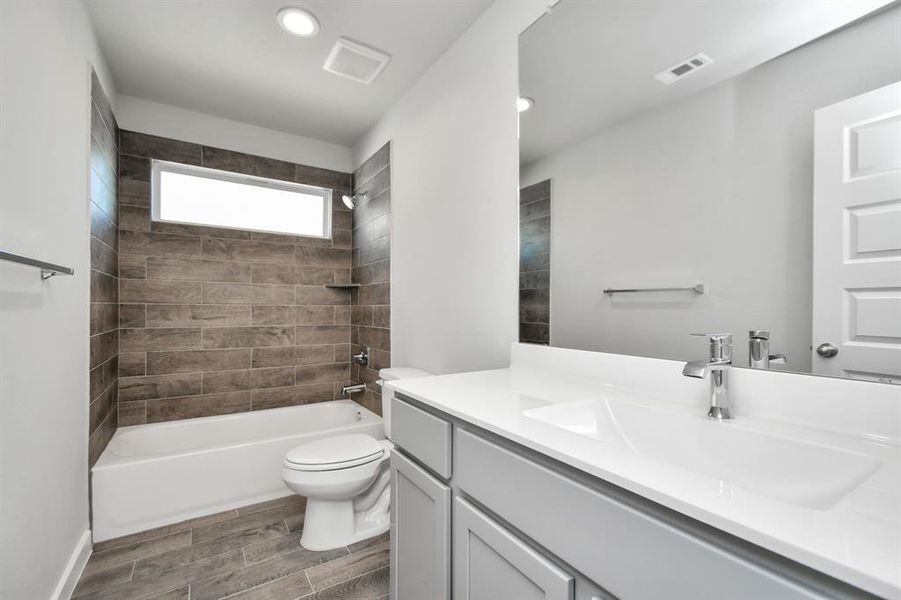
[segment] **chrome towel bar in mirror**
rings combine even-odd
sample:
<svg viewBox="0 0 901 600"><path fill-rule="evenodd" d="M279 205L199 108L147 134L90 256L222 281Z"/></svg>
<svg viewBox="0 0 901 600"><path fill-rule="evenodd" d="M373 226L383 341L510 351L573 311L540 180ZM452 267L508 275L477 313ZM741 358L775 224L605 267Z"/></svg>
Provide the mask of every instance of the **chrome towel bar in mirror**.
<svg viewBox="0 0 901 600"><path fill-rule="evenodd" d="M694 286L688 287L672 287L650 288L607 288L602 291L606 295L611 295L619 293L655 292L688 291L701 295L706 291L704 285L699 283Z"/></svg>

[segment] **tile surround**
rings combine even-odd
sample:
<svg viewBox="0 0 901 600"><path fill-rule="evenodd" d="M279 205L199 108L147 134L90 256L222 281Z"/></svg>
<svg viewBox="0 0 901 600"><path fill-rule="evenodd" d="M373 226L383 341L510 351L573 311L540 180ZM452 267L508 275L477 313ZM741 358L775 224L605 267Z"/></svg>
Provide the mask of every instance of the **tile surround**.
<svg viewBox="0 0 901 600"><path fill-rule="evenodd" d="M341 386L350 382L351 292L325 288L324 284L351 280L353 216L339 199L351 190L352 174L338 172L123 130L120 134L119 177L118 297L119 391L118 415L121 426L277 407L339 398ZM150 221L150 159L167 160L331 188L333 192L333 237L329 240ZM96 287L114 297L115 285L99 279ZM106 355L113 339L97 346L98 359Z"/></svg>
<svg viewBox="0 0 901 600"><path fill-rule="evenodd" d="M549 344L550 249L551 189L550 179L520 189L520 299L519 338L521 342Z"/></svg>
<svg viewBox="0 0 901 600"><path fill-rule="evenodd" d="M367 384L367 391L354 399L375 412L381 415L381 398L378 384L378 370L391 365L390 304L390 144L386 143L354 172L354 194L367 194L367 200L356 205L353 212L353 267L350 280L361 285L353 294L350 316L351 324L351 351L355 354L368 346L371 350L369 367L352 364L352 380Z"/></svg>
<svg viewBox="0 0 901 600"><path fill-rule="evenodd" d="M90 305L89 328L90 333L89 396L89 467L94 464L117 428L117 401L119 337L118 332L119 313L118 308L118 228L117 193L118 127L108 99L95 73L92 70L91 96L90 209Z"/></svg>

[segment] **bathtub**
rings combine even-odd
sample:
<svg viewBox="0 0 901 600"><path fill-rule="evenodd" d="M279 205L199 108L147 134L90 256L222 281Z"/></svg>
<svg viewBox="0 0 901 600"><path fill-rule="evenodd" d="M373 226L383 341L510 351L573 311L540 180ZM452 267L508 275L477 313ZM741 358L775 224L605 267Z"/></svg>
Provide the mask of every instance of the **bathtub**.
<svg viewBox="0 0 901 600"><path fill-rule="evenodd" d="M306 405L118 428L92 470L93 538L96 542L292 494L282 482L281 469L285 451L299 444L327 436L362 432L378 439L385 439L382 418L350 400L339 400Z"/></svg>

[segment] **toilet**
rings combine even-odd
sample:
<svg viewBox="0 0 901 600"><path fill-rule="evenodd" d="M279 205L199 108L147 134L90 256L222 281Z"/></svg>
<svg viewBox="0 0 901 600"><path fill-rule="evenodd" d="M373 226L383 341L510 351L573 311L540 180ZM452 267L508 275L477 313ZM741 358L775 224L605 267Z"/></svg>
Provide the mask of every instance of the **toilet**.
<svg viewBox="0 0 901 600"><path fill-rule="evenodd" d="M383 422L386 439L379 440L367 434L338 435L309 442L293 448L286 453L283 463L283 479L288 488L307 499L301 543L308 550L321 551L342 547L383 533L389 529L390 487L389 457L393 445L390 440L390 406L393 393L383 388L382 393ZM432 375L420 369L398 367L382 369L379 374L383 382Z"/></svg>

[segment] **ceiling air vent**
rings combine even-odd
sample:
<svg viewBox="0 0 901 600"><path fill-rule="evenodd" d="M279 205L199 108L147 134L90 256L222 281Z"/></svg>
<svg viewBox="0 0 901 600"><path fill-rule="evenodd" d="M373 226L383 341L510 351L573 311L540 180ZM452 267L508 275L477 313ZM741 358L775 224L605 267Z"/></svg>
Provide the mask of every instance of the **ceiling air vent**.
<svg viewBox="0 0 901 600"><path fill-rule="evenodd" d="M339 38L332 49L323 66L325 70L330 72L364 84L369 84L380 74L390 59L390 55L344 38Z"/></svg>
<svg viewBox="0 0 901 600"><path fill-rule="evenodd" d="M657 80L666 85L670 84L711 64L713 60L701 52L691 58L676 64L669 68L654 76Z"/></svg>

